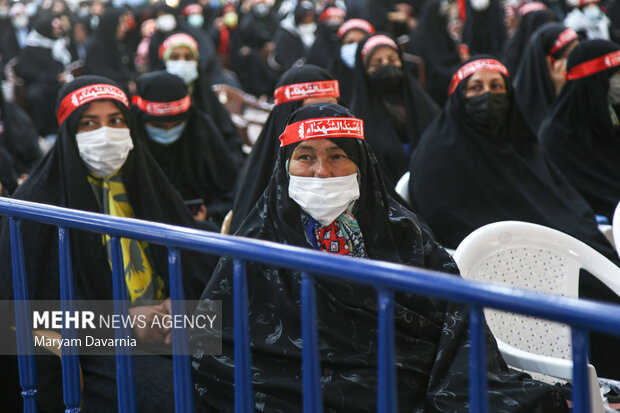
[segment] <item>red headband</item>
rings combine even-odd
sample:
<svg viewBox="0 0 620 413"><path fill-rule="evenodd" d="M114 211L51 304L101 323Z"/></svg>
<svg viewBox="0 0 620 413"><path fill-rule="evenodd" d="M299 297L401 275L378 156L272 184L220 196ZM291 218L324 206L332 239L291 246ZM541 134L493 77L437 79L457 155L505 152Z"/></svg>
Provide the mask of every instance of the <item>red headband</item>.
<svg viewBox="0 0 620 413"><path fill-rule="evenodd" d="M279 138L282 146L286 146L298 142L311 139L334 138L356 138L364 140L363 120L349 117L336 117L334 118L322 118L310 119L289 124Z"/></svg>
<svg viewBox="0 0 620 413"><path fill-rule="evenodd" d="M125 93L119 88L110 84L92 84L78 89L65 96L60 103L57 115L58 124L61 125L67 117L71 115L78 107L96 100L109 99L115 100L123 104L124 106L129 107L129 102Z"/></svg>
<svg viewBox="0 0 620 413"><path fill-rule="evenodd" d="M368 53L372 50L380 46L387 46L394 49L394 50L398 51L399 49L396 43L389 37L381 34L376 36L371 37L364 45L361 52L362 59L365 59Z"/></svg>
<svg viewBox="0 0 620 413"><path fill-rule="evenodd" d="M200 14L204 13L202 7L198 4L190 4L183 9L182 14L187 17L188 15L193 14Z"/></svg>
<svg viewBox="0 0 620 413"><path fill-rule="evenodd" d="M521 16L524 16L528 14L533 12L547 9L546 5L543 3L535 1L531 2L524 3L520 8L519 6L519 12Z"/></svg>
<svg viewBox="0 0 620 413"><path fill-rule="evenodd" d="M498 71L508 78L509 74L508 71L502 63L494 59L477 59L462 66L453 76L449 91L450 96L452 94L462 80L477 72L486 71Z"/></svg>
<svg viewBox="0 0 620 413"><path fill-rule="evenodd" d="M579 2L578 6L581 7L585 6L586 4L595 3L600 3L600 0L579 0Z"/></svg>
<svg viewBox="0 0 620 413"><path fill-rule="evenodd" d="M620 50L616 51L582 63L575 66L567 72L566 77L567 80L573 80L583 78L620 65Z"/></svg>
<svg viewBox="0 0 620 413"><path fill-rule="evenodd" d="M277 106L282 103L310 98L327 97L340 97L339 88L339 84L337 80L329 80L327 81L321 81L300 83L282 86L275 90L274 95L274 102Z"/></svg>
<svg viewBox="0 0 620 413"><path fill-rule="evenodd" d="M166 50L170 47L174 47L178 44L180 46L188 45L194 48L193 52L197 53L198 49L198 45L195 39L191 36L184 33L177 33L167 38L161 45L159 49L159 58L162 59Z"/></svg>
<svg viewBox="0 0 620 413"><path fill-rule="evenodd" d="M145 100L139 96L132 96L132 103L136 105L140 110L150 115L157 116L173 116L187 112L191 105L191 99L189 95L186 96L178 100L167 102L158 102Z"/></svg>
<svg viewBox="0 0 620 413"><path fill-rule="evenodd" d="M374 27L368 21L361 19L350 19L343 23L338 30L337 34L341 38L349 31L355 29L363 31L368 34L371 34L375 32Z"/></svg>
<svg viewBox="0 0 620 413"><path fill-rule="evenodd" d="M337 7L329 7L320 15L319 19L319 23L321 23L330 18L335 17L344 19L346 15L345 11Z"/></svg>
<svg viewBox="0 0 620 413"><path fill-rule="evenodd" d="M572 29L568 28L562 31L555 41L552 47L548 54L553 54L560 50L570 43L578 38L577 33Z"/></svg>

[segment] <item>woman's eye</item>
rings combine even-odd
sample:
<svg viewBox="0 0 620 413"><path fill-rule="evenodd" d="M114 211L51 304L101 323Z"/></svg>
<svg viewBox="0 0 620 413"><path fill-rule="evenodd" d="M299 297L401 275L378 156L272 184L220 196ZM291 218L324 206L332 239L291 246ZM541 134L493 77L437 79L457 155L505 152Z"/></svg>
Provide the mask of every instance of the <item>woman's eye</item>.
<svg viewBox="0 0 620 413"><path fill-rule="evenodd" d="M117 125L119 124L123 124L124 122L124 120L120 118L114 118L111 120L111 124Z"/></svg>
<svg viewBox="0 0 620 413"><path fill-rule="evenodd" d="M301 154L303 155L299 155L297 159L300 160L309 160L310 158L310 156L306 154Z"/></svg>

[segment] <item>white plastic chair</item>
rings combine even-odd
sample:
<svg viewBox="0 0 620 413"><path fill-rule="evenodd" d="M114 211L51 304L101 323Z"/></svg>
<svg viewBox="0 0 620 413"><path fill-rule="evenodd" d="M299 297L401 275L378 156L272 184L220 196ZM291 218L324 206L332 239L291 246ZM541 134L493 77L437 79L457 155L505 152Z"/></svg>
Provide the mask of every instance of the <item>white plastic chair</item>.
<svg viewBox="0 0 620 413"><path fill-rule="evenodd" d="M396 185L395 187L395 191L404 199L408 202L410 202L409 192L409 188L410 172L406 172L399 180Z"/></svg>
<svg viewBox="0 0 620 413"><path fill-rule="evenodd" d="M578 297L579 270L583 268L591 273L620 296L620 268L586 244L568 235L550 228L525 222L506 221L489 224L476 230L463 240L453 255L464 278L496 282L518 288L534 290L538 292L574 297ZM570 328L565 325L532 317L486 309L485 316L489 327L497 340L499 348L509 366L570 381L572 377L572 361ZM605 412L599 390L595 368L589 364L588 369L590 384L591 412Z"/></svg>
<svg viewBox="0 0 620 413"><path fill-rule="evenodd" d="M616 208L612 219L612 229L614 244L619 255L620 257L620 203L619 203Z"/></svg>

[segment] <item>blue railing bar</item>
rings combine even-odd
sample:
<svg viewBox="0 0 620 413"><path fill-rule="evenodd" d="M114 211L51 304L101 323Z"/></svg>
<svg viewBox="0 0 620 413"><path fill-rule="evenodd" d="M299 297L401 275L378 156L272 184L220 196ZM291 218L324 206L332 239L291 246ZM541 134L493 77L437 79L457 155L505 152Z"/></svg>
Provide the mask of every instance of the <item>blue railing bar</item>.
<svg viewBox="0 0 620 413"><path fill-rule="evenodd" d="M394 309L393 292L386 290L378 290L378 385L377 387L378 413L389 413L398 411L396 374L395 367L395 340L394 317Z"/></svg>
<svg viewBox="0 0 620 413"><path fill-rule="evenodd" d="M137 238L148 242L217 255L221 255L291 269L303 268L315 274L373 284L377 288L403 291L473 305L484 301L485 307L524 314L556 321L586 329L620 335L620 313L617 306L581 299L543 294L485 282L468 280L438 272L386 262L363 260L326 254L308 249L259 240L229 236L135 219L122 218L7 198L0 198L0 214L32 219L36 221L100 233L108 233L129 238Z"/></svg>
<svg viewBox="0 0 620 413"><path fill-rule="evenodd" d="M32 331L32 325L30 317L30 308L28 298L28 289L27 285L21 227L21 221L9 217L10 225L11 248L12 262L16 330L16 338L18 354L19 377L20 385L22 389L23 405L23 409L25 413L37 413L36 400L36 372Z"/></svg>
<svg viewBox="0 0 620 413"><path fill-rule="evenodd" d="M573 408L573 412L578 413L586 413L590 412L590 397L593 396L589 394L589 381L587 365L587 354L589 350L589 331L572 327L571 329L572 343L573 377L573 390L572 394Z"/></svg>
<svg viewBox="0 0 620 413"><path fill-rule="evenodd" d="M245 262L238 260L234 260L233 288L234 322L234 343L235 383L235 413L245 413L254 411L254 407L252 377L251 364L250 341L251 341L248 314L248 306L247 283L245 267Z"/></svg>
<svg viewBox="0 0 620 413"><path fill-rule="evenodd" d="M173 367L175 407L175 413L193 413L194 409L193 400L193 389L191 376L187 330L183 329L175 328L172 331ZM168 251L169 273L169 280L172 315L182 315L186 313L184 302L184 295L182 279L182 272L180 250L171 247Z"/></svg>
<svg viewBox="0 0 620 413"><path fill-rule="evenodd" d="M62 361L63 395L66 408L64 413L80 413L81 392L79 366L79 359L77 347L73 346L63 347L61 357ZM71 315L75 310L71 252L70 233L66 227L58 227L59 255L60 290L61 310L66 315L68 311ZM71 340L77 338L76 328L72 326L67 327L63 324L61 331L62 338Z"/></svg>
<svg viewBox="0 0 620 413"><path fill-rule="evenodd" d="M483 313L481 307L472 307L470 311L470 338L471 344L469 361L470 365L470 411L474 413L488 413L489 410L487 390L488 386L487 378L486 343L485 339L486 333Z"/></svg>
<svg viewBox="0 0 620 413"><path fill-rule="evenodd" d="M301 311L302 333L302 360L303 394L303 409L304 413L321 413L323 410L321 382L320 357L319 351L315 288L312 276L305 272L301 272Z"/></svg>
<svg viewBox="0 0 620 413"><path fill-rule="evenodd" d="M133 361L131 350L128 346L116 346L116 361L117 391L119 413L136 413L135 383ZM128 314L128 297L121 244L121 240L114 236L110 241L112 268L113 291L114 305L114 314L124 316ZM131 335L131 331L128 326L123 326L114 329L115 338L119 339L123 339Z"/></svg>

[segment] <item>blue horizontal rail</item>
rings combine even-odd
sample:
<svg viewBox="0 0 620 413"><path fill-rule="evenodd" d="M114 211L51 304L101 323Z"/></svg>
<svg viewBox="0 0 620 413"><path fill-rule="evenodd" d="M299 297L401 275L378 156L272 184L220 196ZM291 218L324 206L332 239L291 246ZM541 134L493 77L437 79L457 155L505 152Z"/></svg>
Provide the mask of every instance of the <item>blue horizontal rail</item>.
<svg viewBox="0 0 620 413"><path fill-rule="evenodd" d="M246 291L244 261L253 261L274 266L304 271L304 299L314 299L312 277L317 275L350 280L372 285L377 289L379 306L379 330L386 332L393 331L393 291L400 291L429 296L470 305L472 309L471 320L472 355L471 366L471 405L478 412L488 411L486 396L486 370L481 312L482 308L491 308L524 314L569 324L575 337L574 350L574 384L585 385L584 389L576 389L576 400L575 412L588 404L586 363L588 344L583 336L592 330L620 336L620 312L616 306L571 298L541 294L500 285L467 280L452 275L380 261L355 259L322 253L302 248L245 238L228 236L135 219L122 218L11 199L0 198L0 215L11 216L12 226L19 227L19 220L30 220L66 228L72 228L109 235L113 239L130 238L167 246L171 252L170 264L172 281L179 286L180 268L175 251L181 249L235 258L235 339L237 411L251 411L253 403ZM393 338L380 340L379 370L378 395L380 411L394 411L396 405ZM316 361L305 360L303 378L315 383L304 383L304 396L313 399L304 401L304 406L316 406L320 395L320 367ZM304 343L309 345L308 357L316 353L316 318L311 314L302 317L314 327L302 326ZM21 284L19 276L26 277L23 268L16 268L16 257L23 259L21 235L13 237L14 273ZM29 373L22 375L20 363L20 377L25 392L31 392L36 383ZM174 375L184 382L187 378L187 369L179 368ZM175 390L175 395L188 394ZM122 266L122 259L116 258L117 263ZM184 405L183 412L191 406Z"/></svg>

